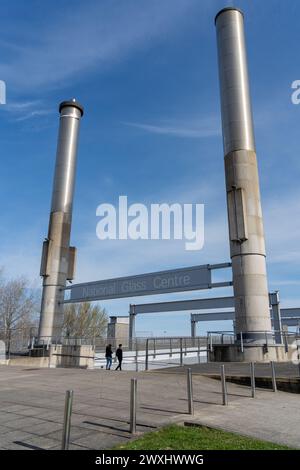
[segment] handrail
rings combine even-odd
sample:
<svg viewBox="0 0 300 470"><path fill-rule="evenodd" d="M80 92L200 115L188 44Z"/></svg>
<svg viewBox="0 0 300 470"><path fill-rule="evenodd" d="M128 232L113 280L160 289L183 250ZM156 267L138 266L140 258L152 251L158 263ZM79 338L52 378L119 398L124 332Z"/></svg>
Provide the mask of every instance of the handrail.
<svg viewBox="0 0 300 470"><path fill-rule="evenodd" d="M297 332L288 332L284 330L258 331L251 331L243 332L243 331L236 333L233 331L213 331L207 332L207 344L210 350L212 351L214 345L218 345L233 344L232 340L237 338L239 346L242 352L244 351L245 343L249 346L252 342L251 339L248 343L246 339L249 333L260 334L264 339L264 343L267 351L271 347L277 347L280 345L284 344L285 350L287 353L289 350L289 345L291 344L291 340L296 341L300 339L300 338ZM276 336L279 332L283 340L283 343L276 343Z"/></svg>

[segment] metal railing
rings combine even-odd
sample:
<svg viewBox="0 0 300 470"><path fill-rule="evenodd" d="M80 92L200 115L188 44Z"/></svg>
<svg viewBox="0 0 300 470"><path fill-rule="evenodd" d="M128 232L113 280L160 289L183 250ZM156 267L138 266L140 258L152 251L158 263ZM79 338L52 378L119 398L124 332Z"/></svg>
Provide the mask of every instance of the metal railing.
<svg viewBox="0 0 300 470"><path fill-rule="evenodd" d="M180 367L184 365L184 357L195 354L196 352L197 360L194 362L200 362L201 353L207 353L206 341L206 337L165 337L163 338L160 337L156 338L149 338L146 340L145 355L145 370L149 370L149 360L151 356L154 360L158 356L165 356L167 350L170 358L178 358ZM166 350L162 350L161 346L164 341L168 346Z"/></svg>
<svg viewBox="0 0 300 470"><path fill-rule="evenodd" d="M212 351L214 346L238 344L243 353L244 345L251 346L253 342L256 346L257 340L250 339L248 334L255 334L260 336L259 342L265 346L266 350L270 347L276 347L284 345L287 353L291 345L297 343L300 339L300 335L296 332L288 332L285 330L274 330L270 331L252 331L236 333L232 331L212 331L207 333L207 350ZM282 340L281 344L276 343L276 339L280 333Z"/></svg>
<svg viewBox="0 0 300 470"><path fill-rule="evenodd" d="M5 346L6 354L9 355L14 353L18 354L22 354L30 348L31 344L31 340L32 336L36 333L36 327L26 327L24 328L11 328L7 329L3 328L0 328L0 340L4 342Z"/></svg>
<svg viewBox="0 0 300 470"><path fill-rule="evenodd" d="M157 368L182 365L186 362L190 364L194 363L207 362L206 337L200 337L193 338L187 337L160 337L154 338L150 337L141 342L135 341L136 348L130 351L123 349L123 360L122 365L126 367L137 371L146 370L150 368ZM95 359L96 367L105 367L105 352L97 350L95 354ZM117 362L117 358L114 358L115 362Z"/></svg>
<svg viewBox="0 0 300 470"><path fill-rule="evenodd" d="M4 331L0 330L0 340L2 336L5 345L6 355L6 359L10 359L16 356L31 356L48 357L50 352L50 348L55 351L59 345L66 346L73 346L92 345L95 353L95 362L96 366L105 360L105 348L110 343L114 352L121 342L123 346L124 357L123 364L130 363L135 365L135 370L143 369L147 363L147 369L151 360L160 367L165 367L169 365L183 365L185 358L194 354L195 358L194 362L200 362L200 355L205 354L206 346L206 337L150 337L146 338L142 337L136 337L132 339L132 350L129 349L129 338L112 338L92 336L80 337L65 336L56 338L46 337L42 339L38 339L38 332L37 328L23 328L10 331L9 338L5 337Z"/></svg>

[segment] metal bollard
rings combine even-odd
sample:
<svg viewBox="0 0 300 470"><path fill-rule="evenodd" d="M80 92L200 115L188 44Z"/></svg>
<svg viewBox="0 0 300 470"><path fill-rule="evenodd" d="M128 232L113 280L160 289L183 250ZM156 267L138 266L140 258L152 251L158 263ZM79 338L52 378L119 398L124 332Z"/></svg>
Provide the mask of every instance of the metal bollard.
<svg viewBox="0 0 300 470"><path fill-rule="evenodd" d="M131 379L130 400L130 433L135 434L136 432L136 414L137 394L137 380L138 379L135 378Z"/></svg>
<svg viewBox="0 0 300 470"><path fill-rule="evenodd" d="M251 394L252 398L255 398L255 366L254 362L251 362L250 365L250 370L251 388Z"/></svg>
<svg viewBox="0 0 300 470"><path fill-rule="evenodd" d="M70 435L71 425L72 403L73 403L73 390L70 390L66 391L65 401L64 420L63 428L62 441L62 450L68 450L69 446Z"/></svg>
<svg viewBox="0 0 300 470"><path fill-rule="evenodd" d="M187 386L188 404L188 412L191 416L192 415L194 414L194 410L193 391L192 376L192 372L191 368L188 368L187 371Z"/></svg>
<svg viewBox="0 0 300 470"><path fill-rule="evenodd" d="M271 368L272 380L273 392L277 392L277 388L276 377L274 361L272 361L270 362Z"/></svg>
<svg viewBox="0 0 300 470"><path fill-rule="evenodd" d="M227 387L226 382L225 370L225 366L223 365L221 365L221 377L222 391L223 405L228 405Z"/></svg>

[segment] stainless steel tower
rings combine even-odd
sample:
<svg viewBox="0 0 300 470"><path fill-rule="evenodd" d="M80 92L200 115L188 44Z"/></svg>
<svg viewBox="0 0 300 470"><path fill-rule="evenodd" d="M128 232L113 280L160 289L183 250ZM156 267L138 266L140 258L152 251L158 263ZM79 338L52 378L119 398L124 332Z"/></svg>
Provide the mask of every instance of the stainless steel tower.
<svg viewBox="0 0 300 470"><path fill-rule="evenodd" d="M265 331L271 331L266 268L266 256L257 164L248 76L244 29L243 13L238 9L229 7L220 11L215 18L217 37L223 136L230 245L232 264L236 319L236 331L239 339L239 333L243 332L243 341L255 344L265 343Z"/></svg>
<svg viewBox="0 0 300 470"><path fill-rule="evenodd" d="M43 276L43 287L39 333L39 343L60 337L63 320L63 306L62 301L64 297L64 288L67 280L72 280L75 261L75 248L70 246L70 240L73 196L76 167L76 159L80 121L83 114L83 107L74 99L70 101L62 102L59 107L60 117L60 122L53 189L48 233L48 237L43 245L41 268L41 276Z"/></svg>

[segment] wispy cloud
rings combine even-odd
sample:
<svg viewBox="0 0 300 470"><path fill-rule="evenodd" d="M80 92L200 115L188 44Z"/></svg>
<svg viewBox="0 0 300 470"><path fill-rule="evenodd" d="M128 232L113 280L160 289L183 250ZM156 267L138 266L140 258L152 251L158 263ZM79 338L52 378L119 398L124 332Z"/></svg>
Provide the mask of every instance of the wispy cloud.
<svg viewBox="0 0 300 470"><path fill-rule="evenodd" d="M153 124L132 122L123 122L123 124L139 129L146 132L163 135L172 136L180 138L191 138L196 139L219 136L221 133L220 121L217 117L213 116L212 117L203 119L203 118L188 119L183 121L179 120L161 120L157 123Z"/></svg>
<svg viewBox="0 0 300 470"><path fill-rule="evenodd" d="M38 110L33 110L17 118L16 121L21 122L19 121L24 121L29 119L37 117L46 116L53 113L53 111L48 109L40 109Z"/></svg>
<svg viewBox="0 0 300 470"><path fill-rule="evenodd" d="M175 31L183 16L199 5L197 0L182 1L178 0L151 0L151 2L127 0L126 2L111 1L76 3L65 15L53 16L53 12L49 12L49 19L46 26L42 24L43 31L38 27L24 35L25 39L20 51L16 44L6 45L7 52L13 50L13 54L6 54L7 58L6 63L2 58L1 69L1 75L10 86L25 89L34 89L39 86L55 87L71 77L76 80L82 72L86 72L97 67L106 67L122 59L135 51L155 42L158 38L165 37L171 30Z"/></svg>
<svg viewBox="0 0 300 470"><path fill-rule="evenodd" d="M25 121L36 117L45 116L53 113L54 111L48 107L40 100L34 100L30 101L20 101L10 102L4 106L2 108L4 112L8 113L13 121L18 122Z"/></svg>
<svg viewBox="0 0 300 470"><path fill-rule="evenodd" d="M11 112L16 112L27 111L27 110L37 106L41 103L40 102L39 100L34 100L32 101L12 102L7 103L3 109L8 111Z"/></svg>

